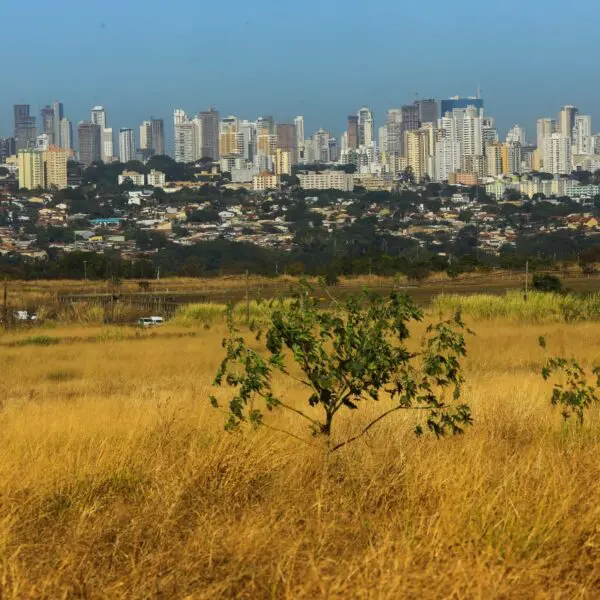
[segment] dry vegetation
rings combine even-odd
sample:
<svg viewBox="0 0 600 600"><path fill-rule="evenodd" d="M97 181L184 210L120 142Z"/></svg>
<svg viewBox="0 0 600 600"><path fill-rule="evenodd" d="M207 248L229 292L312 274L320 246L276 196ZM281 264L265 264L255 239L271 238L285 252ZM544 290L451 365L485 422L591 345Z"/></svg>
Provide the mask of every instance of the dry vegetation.
<svg viewBox="0 0 600 600"><path fill-rule="evenodd" d="M549 386L538 376L543 357L536 338L544 333L551 350L576 355L589 366L599 357L600 325L588 323L532 325L497 322L471 322L478 335L469 340L466 399L473 405L476 423L463 437L441 440L412 436L413 416L400 416L379 425L368 438L334 455L329 481L321 488L321 451L317 444L305 446L269 430L243 434L224 434L222 416L207 405L211 379L220 358L221 326L185 328L170 325L154 332L86 326L52 329L53 345L33 341L31 332L0 336L0 597L5 598L321 598L551 598L595 598L600 594L600 430L596 410L582 427L565 425L549 405ZM301 434L303 425L283 415L278 423ZM286 396L300 402L299 389L289 388ZM346 420L344 429L359 426Z"/></svg>

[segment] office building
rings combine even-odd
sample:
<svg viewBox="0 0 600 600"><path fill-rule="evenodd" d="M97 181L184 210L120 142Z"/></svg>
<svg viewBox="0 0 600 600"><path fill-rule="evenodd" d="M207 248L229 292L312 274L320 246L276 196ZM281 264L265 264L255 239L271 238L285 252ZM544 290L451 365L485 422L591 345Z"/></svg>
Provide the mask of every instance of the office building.
<svg viewBox="0 0 600 600"><path fill-rule="evenodd" d="M106 128L101 131L101 157L103 162L107 163L112 162L116 160L115 156L114 145L113 128Z"/></svg>
<svg viewBox="0 0 600 600"><path fill-rule="evenodd" d="M59 124L59 147L66 150L72 150L73 146L73 133L72 124L70 120L65 118L62 118Z"/></svg>
<svg viewBox="0 0 600 600"><path fill-rule="evenodd" d="M101 129L98 124L87 121L83 121L78 124L79 159L86 167L97 161L101 160L101 154L102 138Z"/></svg>
<svg viewBox="0 0 600 600"><path fill-rule="evenodd" d="M419 113L419 107L416 103L411 105L406 105L401 107L400 112L400 120L399 129L400 137L398 141L399 143L399 151L402 156L406 156L406 134L410 131L414 131L418 130L420 126Z"/></svg>
<svg viewBox="0 0 600 600"><path fill-rule="evenodd" d="M70 152L52 144L43 154L45 188L51 189L54 188L60 190L68 187L68 178L67 165Z"/></svg>
<svg viewBox="0 0 600 600"><path fill-rule="evenodd" d="M37 135L36 122L35 117L30 116L30 105L14 105L14 137L16 141L17 150L29 148L33 146Z"/></svg>
<svg viewBox="0 0 600 600"><path fill-rule="evenodd" d="M35 142L34 148L39 151L45 151L50 147L51 143L51 136L47 134L42 134L37 136Z"/></svg>
<svg viewBox="0 0 600 600"><path fill-rule="evenodd" d="M165 155L166 153L165 139L164 128L164 123L162 119L157 119L151 118L151 147L153 148L156 155Z"/></svg>
<svg viewBox="0 0 600 600"><path fill-rule="evenodd" d="M103 106L96 106L91 109L90 116L90 121L91 123L99 126L101 130L105 129L107 124L106 116L106 112Z"/></svg>
<svg viewBox="0 0 600 600"><path fill-rule="evenodd" d="M492 177L500 177L503 173L503 146L498 142L492 142L486 146L486 158L487 176Z"/></svg>
<svg viewBox="0 0 600 600"><path fill-rule="evenodd" d="M17 156L19 172L19 188L32 190L39 188L43 189L45 187L44 170L44 163L42 153L32 148L18 150Z"/></svg>
<svg viewBox="0 0 600 600"><path fill-rule="evenodd" d="M119 134L119 159L121 163L126 163L134 160L136 147L135 142L135 135L133 130L129 128L121 128Z"/></svg>
<svg viewBox="0 0 600 600"><path fill-rule="evenodd" d="M439 112L438 102L434 99L422 99L416 101L414 103L418 108L419 122L420 120L421 125L427 123L436 123L439 116Z"/></svg>
<svg viewBox="0 0 600 600"><path fill-rule="evenodd" d="M284 123L276 124L277 148L291 153L292 157L295 155L296 147L296 136L294 124Z"/></svg>

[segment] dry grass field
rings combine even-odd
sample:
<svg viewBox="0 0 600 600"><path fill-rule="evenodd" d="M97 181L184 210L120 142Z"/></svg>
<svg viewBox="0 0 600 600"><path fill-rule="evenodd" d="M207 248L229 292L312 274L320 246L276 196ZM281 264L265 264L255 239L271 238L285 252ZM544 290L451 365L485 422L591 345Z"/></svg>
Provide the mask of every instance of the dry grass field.
<svg viewBox="0 0 600 600"><path fill-rule="evenodd" d="M549 404L550 386L538 375L543 357L536 340L543 333L551 350L578 356L588 367L600 360L600 323L531 325L496 321L470 322L477 335L468 340L465 398L474 408L475 424L464 436L439 440L413 437L414 415L399 415L381 423L368 437L333 455L329 480L321 487L321 450L317 443L304 445L269 430L229 435L223 431L223 416L209 406L210 383L221 356L222 325L208 329L169 325L151 332L94 326L63 327L41 332L55 343L31 340L32 331L0 335L0 598L290 598L299 599L328 598L599 598L600 590L600 413L593 409L583 427L565 424ZM343 432L351 432L382 408L376 406L341 424ZM302 434L304 426L286 415L274 415L274 422ZM290 401L301 402L300 389L292 385L284 390Z"/></svg>

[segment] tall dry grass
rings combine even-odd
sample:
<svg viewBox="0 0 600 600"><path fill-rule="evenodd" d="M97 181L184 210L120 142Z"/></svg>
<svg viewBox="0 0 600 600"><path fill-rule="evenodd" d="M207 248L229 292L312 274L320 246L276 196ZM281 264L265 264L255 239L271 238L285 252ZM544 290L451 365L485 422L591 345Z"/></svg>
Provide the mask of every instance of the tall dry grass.
<svg viewBox="0 0 600 600"><path fill-rule="evenodd" d="M600 428L596 409L581 428L565 425L548 404L549 389L538 374L543 359L536 340L543 333L551 350L575 354L589 366L599 359L600 325L590 323L538 325L472 322L478 336L469 339L466 398L474 408L476 425L462 437L442 440L413 437L413 415L401 415L384 422L362 441L334 455L328 485L321 491L321 448L315 443L303 445L269 430L233 435L222 432L223 416L207 406L211 379L220 358L221 325L194 333L170 325L136 340L98 335L105 328L78 326L51 332L63 342L49 347L13 346L25 333L0 337L0 585L2 598L415 598L596 598L600 587ZM341 424L341 434L350 433L381 407L374 406ZM302 400L299 387L279 379L278 388L296 403ZM303 424L277 413L273 422L304 435Z"/></svg>

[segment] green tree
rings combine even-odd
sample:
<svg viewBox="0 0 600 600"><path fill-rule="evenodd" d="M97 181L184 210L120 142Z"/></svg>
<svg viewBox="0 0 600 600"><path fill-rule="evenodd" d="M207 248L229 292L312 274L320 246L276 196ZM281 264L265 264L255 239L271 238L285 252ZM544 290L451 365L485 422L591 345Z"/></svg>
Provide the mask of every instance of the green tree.
<svg viewBox="0 0 600 600"><path fill-rule="evenodd" d="M263 426L274 428L265 418L265 413L281 408L304 420L314 437L323 437L327 455L360 438L384 418L398 411L422 411L425 418L414 427L417 434L422 434L425 427L439 437L449 433L458 434L472 422L469 405L459 403L463 379L460 360L466 353L464 326L458 313L454 319L429 326L423 339L421 352L414 352L407 347L410 322L422 320L422 313L407 296L394 292L387 298L366 292L361 296L334 303L331 309L321 309L307 284L302 284L290 303L281 302L272 309L268 324L256 326L260 350L249 344L233 321L233 310L229 311L229 336L222 341L227 354L215 376L215 385L232 387L234 392L227 405L228 418L225 428L232 430L247 422L256 428ZM334 426L338 414L347 411L356 411L370 401L382 405L379 415L348 437L340 440ZM274 391L272 381L274 373L282 374L300 383L306 391L306 406L292 405ZM217 408L222 407L213 395L210 402ZM453 389L450 400L445 399L449 389ZM299 377L295 376L296 368L303 374ZM259 408L260 399L265 409Z"/></svg>
<svg viewBox="0 0 600 600"><path fill-rule="evenodd" d="M540 274L536 273L533 277L533 288L538 291L545 292L552 292L557 293L562 291L562 284L559 277L549 274Z"/></svg>

